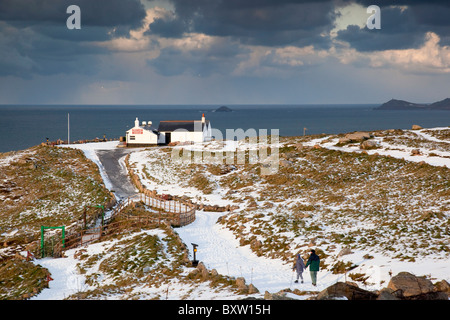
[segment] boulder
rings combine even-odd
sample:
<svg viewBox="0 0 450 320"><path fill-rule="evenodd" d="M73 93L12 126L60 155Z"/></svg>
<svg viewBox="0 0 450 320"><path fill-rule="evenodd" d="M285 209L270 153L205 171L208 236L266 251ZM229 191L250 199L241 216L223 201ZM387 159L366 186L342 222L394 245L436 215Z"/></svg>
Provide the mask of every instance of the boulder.
<svg viewBox="0 0 450 320"><path fill-rule="evenodd" d="M204 262L200 262L197 267L197 269L201 275L202 280L207 280L209 276L209 272L208 270L203 263Z"/></svg>
<svg viewBox="0 0 450 320"><path fill-rule="evenodd" d="M387 288L383 288L380 292L378 296L377 300L400 300L397 293L392 290L393 289Z"/></svg>
<svg viewBox="0 0 450 320"><path fill-rule="evenodd" d="M394 291L401 290L402 295L406 298L430 293L434 291L434 287L431 281L423 277L416 277L415 275L408 272L399 272L396 276L392 277L387 287Z"/></svg>
<svg viewBox="0 0 450 320"><path fill-rule="evenodd" d="M378 143L376 141L372 140L365 140L367 141L363 141L360 146L360 149L367 150L375 149L378 148Z"/></svg>
<svg viewBox="0 0 450 320"><path fill-rule="evenodd" d="M435 285L436 290L440 292L444 292L448 294L450 294L450 285L446 280L442 280L438 282Z"/></svg>
<svg viewBox="0 0 450 320"><path fill-rule="evenodd" d="M366 132L353 132L355 133L350 133L345 135L344 137L339 139L339 143L342 144L347 143L358 142L362 142L365 140L367 140L373 137L373 136Z"/></svg>
<svg viewBox="0 0 450 320"><path fill-rule="evenodd" d="M286 295L286 291L285 293L282 289L281 291L272 294L267 291L265 291L264 298L266 300L293 300L292 298L288 298Z"/></svg>
<svg viewBox="0 0 450 320"><path fill-rule="evenodd" d="M411 150L411 155L414 156L421 155L420 149L415 149Z"/></svg>
<svg viewBox="0 0 450 320"><path fill-rule="evenodd" d="M423 129L421 126L417 125L412 125L412 130L418 130Z"/></svg>
<svg viewBox="0 0 450 320"><path fill-rule="evenodd" d="M241 277L238 277L235 282L235 283L237 287L240 292L241 293L245 294L249 293L249 287L245 282L245 278Z"/></svg>
<svg viewBox="0 0 450 320"><path fill-rule="evenodd" d="M248 287L248 294L252 294L259 293L259 290L252 284L251 283Z"/></svg>
<svg viewBox="0 0 450 320"><path fill-rule="evenodd" d="M375 293L361 289L350 284L341 282L338 282L333 285L325 289L318 294L317 300L332 300L341 298L345 298L349 300L374 300L378 297Z"/></svg>

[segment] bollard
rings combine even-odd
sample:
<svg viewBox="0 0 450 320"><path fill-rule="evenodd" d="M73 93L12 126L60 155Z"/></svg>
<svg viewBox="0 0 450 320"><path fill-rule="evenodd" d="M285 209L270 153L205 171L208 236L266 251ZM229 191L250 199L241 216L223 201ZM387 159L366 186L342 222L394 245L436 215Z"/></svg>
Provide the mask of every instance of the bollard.
<svg viewBox="0 0 450 320"><path fill-rule="evenodd" d="M191 244L193 247L193 259L192 263L193 267L197 267L199 261L197 260L196 259L196 254L198 245L194 243L191 243Z"/></svg>

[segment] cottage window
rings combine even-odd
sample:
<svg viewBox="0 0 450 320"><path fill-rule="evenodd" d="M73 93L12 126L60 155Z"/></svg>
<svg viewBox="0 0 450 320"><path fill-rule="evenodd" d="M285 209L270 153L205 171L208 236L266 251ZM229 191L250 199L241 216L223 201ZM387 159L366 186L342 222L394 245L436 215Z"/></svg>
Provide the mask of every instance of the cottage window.
<svg viewBox="0 0 450 320"><path fill-rule="evenodd" d="M130 140L135 140L135 136L130 136Z"/></svg>

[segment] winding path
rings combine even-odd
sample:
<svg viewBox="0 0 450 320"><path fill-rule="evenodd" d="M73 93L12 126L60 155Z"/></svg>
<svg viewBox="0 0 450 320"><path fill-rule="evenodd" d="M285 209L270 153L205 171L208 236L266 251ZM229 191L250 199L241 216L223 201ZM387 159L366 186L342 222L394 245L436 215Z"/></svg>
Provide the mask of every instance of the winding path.
<svg viewBox="0 0 450 320"><path fill-rule="evenodd" d="M221 274L236 277L244 277L247 284L253 283L263 295L266 290L272 293L287 288L305 290L321 290L331 283L320 283L326 272L318 273L318 287L313 287L309 276L309 272L303 272L305 284L295 284L295 275L291 268L291 264L278 259L270 259L256 256L247 245L242 247L231 232L215 222L223 213L197 211L195 221L189 225L175 230L190 249L191 253L191 243L198 244L196 258L203 263L209 269L215 269Z"/></svg>
<svg viewBox="0 0 450 320"><path fill-rule="evenodd" d="M130 180L126 169L124 165L124 159L126 155L133 151L128 149L113 149L111 150L97 150L95 151L112 185L112 188L120 199L124 199L137 193L136 189L133 185Z"/></svg>

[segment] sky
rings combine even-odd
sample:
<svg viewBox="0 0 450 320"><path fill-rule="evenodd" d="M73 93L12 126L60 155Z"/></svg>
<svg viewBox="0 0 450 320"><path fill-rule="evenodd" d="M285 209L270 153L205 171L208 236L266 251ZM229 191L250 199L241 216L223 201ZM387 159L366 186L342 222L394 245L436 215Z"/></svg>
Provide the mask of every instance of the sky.
<svg viewBox="0 0 450 320"><path fill-rule="evenodd" d="M450 2L434 0L223 0L0 0L0 104L221 104L303 104L382 103L394 98L420 103L430 103L450 97ZM73 12L66 13L70 4L80 7L80 29L67 28L67 20L71 20ZM375 12L366 10L371 4L380 7L380 29L368 28Z"/></svg>

